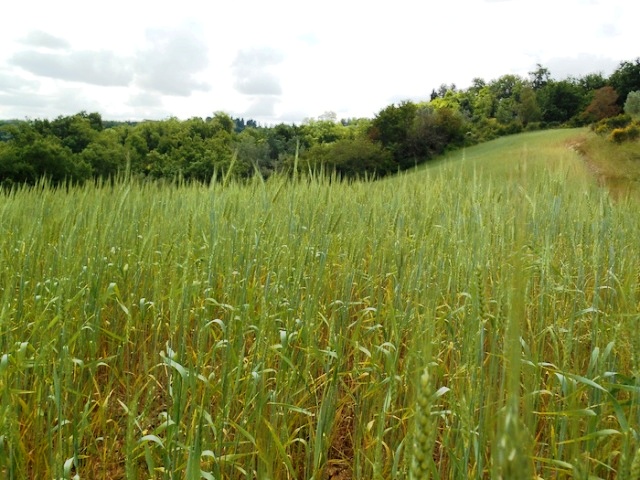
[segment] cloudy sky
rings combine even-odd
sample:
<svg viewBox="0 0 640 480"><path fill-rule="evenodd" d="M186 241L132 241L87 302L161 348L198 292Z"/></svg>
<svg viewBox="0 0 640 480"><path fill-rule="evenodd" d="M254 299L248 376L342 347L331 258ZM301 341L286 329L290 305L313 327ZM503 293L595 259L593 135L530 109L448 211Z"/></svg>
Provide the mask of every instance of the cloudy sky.
<svg viewBox="0 0 640 480"><path fill-rule="evenodd" d="M381 108L404 99L423 100L443 82L467 89L475 76L490 80L509 73L525 76L540 62L556 79L598 72L608 75L623 61L640 57L639 0L384 0L323 0L163 1L111 0L104 2L61 0L23 0L4 3L0 17L0 118L52 118L84 110L100 112L105 119L141 119L205 117L218 110L266 124L298 122L333 110L339 118L374 116Z"/></svg>

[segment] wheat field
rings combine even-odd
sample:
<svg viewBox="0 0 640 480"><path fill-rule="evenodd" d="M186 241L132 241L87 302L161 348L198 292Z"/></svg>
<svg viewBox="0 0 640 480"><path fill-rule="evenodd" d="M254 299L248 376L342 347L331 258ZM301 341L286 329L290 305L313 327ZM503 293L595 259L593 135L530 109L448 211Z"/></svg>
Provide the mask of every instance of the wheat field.
<svg viewBox="0 0 640 480"><path fill-rule="evenodd" d="M562 130L509 137L454 153L432 166L378 181L345 182L304 176L293 181L285 177L222 185L160 185L133 180L55 189L47 184L0 193L0 476L9 479L388 479L639 478L640 220L634 200L613 199L590 179L577 153L566 146L576 131Z"/></svg>

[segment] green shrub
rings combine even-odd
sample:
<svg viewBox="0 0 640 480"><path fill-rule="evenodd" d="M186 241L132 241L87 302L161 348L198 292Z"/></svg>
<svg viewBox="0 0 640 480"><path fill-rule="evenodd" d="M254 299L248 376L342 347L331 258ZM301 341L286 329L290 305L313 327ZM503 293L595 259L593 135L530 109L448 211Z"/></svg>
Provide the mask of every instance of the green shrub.
<svg viewBox="0 0 640 480"><path fill-rule="evenodd" d="M628 141L632 141L637 140L640 136L640 124L639 125L636 121L625 128L617 128L612 131L609 137L610 140L616 143L622 143Z"/></svg>
<svg viewBox="0 0 640 480"><path fill-rule="evenodd" d="M544 122L529 122L524 129L524 131L536 131L541 130L545 128Z"/></svg>
<svg viewBox="0 0 640 480"><path fill-rule="evenodd" d="M626 129L621 128L617 128L612 131L609 137L609 140L615 143L622 143L626 141L627 139L627 134Z"/></svg>
<svg viewBox="0 0 640 480"><path fill-rule="evenodd" d="M629 115L636 118L640 118L640 91L631 91L628 95L624 105L624 112Z"/></svg>
<svg viewBox="0 0 640 480"><path fill-rule="evenodd" d="M500 136L506 135L510 135L520 133L523 131L523 126L521 122L515 120L505 124L501 124L498 132Z"/></svg>
<svg viewBox="0 0 640 480"><path fill-rule="evenodd" d="M628 133L628 139L632 141L637 139L640 138L640 124L639 122L635 122L632 124L626 129Z"/></svg>
<svg viewBox="0 0 640 480"><path fill-rule="evenodd" d="M330 144L319 144L314 146L305 153L304 158L309 164L309 168L315 170L322 166L328 174L336 173L344 177L356 177L360 175L373 174L382 176L396 171L397 167L390 152L365 138L339 140Z"/></svg>
<svg viewBox="0 0 640 480"><path fill-rule="evenodd" d="M631 123L632 119L628 114L622 114L617 116L604 119L592 125L592 130L596 133L601 135L605 135L610 133L617 129L624 129Z"/></svg>

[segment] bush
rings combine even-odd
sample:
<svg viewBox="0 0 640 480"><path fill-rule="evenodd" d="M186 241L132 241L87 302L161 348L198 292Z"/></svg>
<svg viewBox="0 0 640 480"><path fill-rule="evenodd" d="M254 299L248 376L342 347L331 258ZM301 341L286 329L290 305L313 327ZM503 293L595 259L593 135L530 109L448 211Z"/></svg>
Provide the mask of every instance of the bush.
<svg viewBox="0 0 640 480"><path fill-rule="evenodd" d="M477 142L482 142L491 140L497 138L499 135L499 124L495 118L489 118L483 117L473 123L471 131L474 138Z"/></svg>
<svg viewBox="0 0 640 480"><path fill-rule="evenodd" d="M622 114L617 116L604 119L592 125L592 130L596 133L600 135L605 135L611 132L616 129L624 129L631 123L632 119L629 115Z"/></svg>
<svg viewBox="0 0 640 480"><path fill-rule="evenodd" d="M615 143L622 143L628 141L634 141L640 138L640 124L635 122L624 128L617 128L612 131L609 137L610 140Z"/></svg>
<svg viewBox="0 0 640 480"><path fill-rule="evenodd" d="M640 117L640 91L631 91L628 95L624 105L624 112L629 115L633 117Z"/></svg>
<svg viewBox="0 0 640 480"><path fill-rule="evenodd" d="M498 134L501 136L510 135L520 133L523 131L523 124L519 121L515 120L505 124L500 124L498 131Z"/></svg>
<svg viewBox="0 0 640 480"><path fill-rule="evenodd" d="M545 128L545 126L543 122L529 122L524 129L524 131L536 131L541 130Z"/></svg>
<svg viewBox="0 0 640 480"><path fill-rule="evenodd" d="M314 146L303 155L310 169L317 170L322 167L327 174L337 173L340 177L352 178L366 174L374 174L380 176L395 172L398 168L393 159L391 152L382 148L379 144L374 143L365 138L357 138L353 139L342 139L330 144L319 144Z"/></svg>
<svg viewBox="0 0 640 480"><path fill-rule="evenodd" d="M609 140L615 143L622 143L627 140L626 129L621 128L617 128L612 131L609 137Z"/></svg>

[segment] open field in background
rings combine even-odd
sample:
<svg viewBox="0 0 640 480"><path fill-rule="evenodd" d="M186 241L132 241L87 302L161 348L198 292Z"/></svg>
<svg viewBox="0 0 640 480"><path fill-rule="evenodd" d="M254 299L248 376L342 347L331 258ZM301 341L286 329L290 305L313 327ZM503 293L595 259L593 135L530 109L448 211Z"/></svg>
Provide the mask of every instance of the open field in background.
<svg viewBox="0 0 640 480"><path fill-rule="evenodd" d="M4 478L319 479L446 478L630 478L630 468L640 468L640 364L640 218L637 203L624 197L614 202L594 181L570 142L585 131L560 130L512 136L457 152L435 165L374 183L273 179L265 183L175 187L131 184L54 190L48 187L18 190L2 197L0 209L0 475Z"/></svg>

